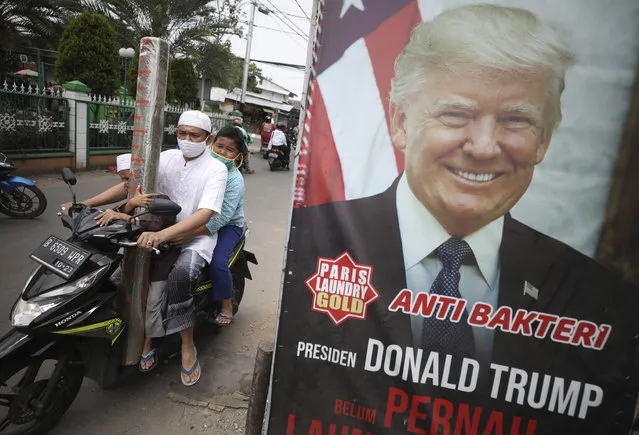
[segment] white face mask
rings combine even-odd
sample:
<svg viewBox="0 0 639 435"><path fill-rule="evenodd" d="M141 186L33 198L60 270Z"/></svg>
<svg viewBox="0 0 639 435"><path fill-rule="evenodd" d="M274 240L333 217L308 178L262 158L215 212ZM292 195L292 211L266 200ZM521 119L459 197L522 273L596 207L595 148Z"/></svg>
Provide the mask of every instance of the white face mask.
<svg viewBox="0 0 639 435"><path fill-rule="evenodd" d="M178 145L183 154L184 157L189 158L193 158L198 156L203 153L206 147L206 140L199 142L193 142L185 140L178 139Z"/></svg>

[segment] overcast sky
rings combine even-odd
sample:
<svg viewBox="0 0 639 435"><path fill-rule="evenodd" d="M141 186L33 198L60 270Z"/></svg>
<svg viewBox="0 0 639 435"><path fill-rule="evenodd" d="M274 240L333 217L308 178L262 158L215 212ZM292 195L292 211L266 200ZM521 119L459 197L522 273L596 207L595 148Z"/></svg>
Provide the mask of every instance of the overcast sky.
<svg viewBox="0 0 639 435"><path fill-rule="evenodd" d="M250 59L273 61L292 64L306 65L307 39L311 21L304 16L311 16L313 0L256 0L262 5L275 12L265 15L256 10ZM274 82L292 91L300 97L303 87L304 71L278 67L261 63L257 63L267 77L271 78ZM246 50L246 39L231 37L233 53L243 58ZM243 21L248 21L250 10L250 1L243 6L244 16ZM245 38L248 31L247 23L243 23ZM302 37L295 33L303 34Z"/></svg>

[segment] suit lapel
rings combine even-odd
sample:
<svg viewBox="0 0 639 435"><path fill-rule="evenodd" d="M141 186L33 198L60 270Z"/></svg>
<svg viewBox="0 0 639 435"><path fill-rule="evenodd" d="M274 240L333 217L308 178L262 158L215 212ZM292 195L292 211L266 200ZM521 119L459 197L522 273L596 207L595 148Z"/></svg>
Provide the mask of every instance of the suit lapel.
<svg viewBox="0 0 639 435"><path fill-rule="evenodd" d="M523 307L533 300L530 296L524 295L524 287L526 280L526 268L531 262L530 242L514 223L512 218L507 214L504 220L504 224L501 247L500 248L500 268L499 291L498 306Z"/></svg>
<svg viewBox="0 0 639 435"><path fill-rule="evenodd" d="M396 190L399 181L399 177L389 189L380 195L369 200L364 200L362 210L365 214L359 222L363 222L362 234L365 240L364 245L364 257L368 259L374 268L374 281L381 298L375 303L376 313L384 326L383 331L385 342L408 346L412 346L412 338L410 318L409 314L390 312L388 306L398 293L406 287L405 271L402 246L396 207Z"/></svg>
<svg viewBox="0 0 639 435"><path fill-rule="evenodd" d="M557 313L561 311L560 302L556 300L557 290L561 287L562 279L554 272L557 267L556 253L548 250L542 245L547 238L515 220L508 214L505 218L502 242L500 250L500 273L498 307L505 306L511 307L513 315L520 308L528 311L549 312ZM543 340L528 338L522 335L503 332L498 328L495 332L493 359L500 361L512 359L513 349L520 349L525 343L527 356L532 358L535 351L542 351Z"/></svg>

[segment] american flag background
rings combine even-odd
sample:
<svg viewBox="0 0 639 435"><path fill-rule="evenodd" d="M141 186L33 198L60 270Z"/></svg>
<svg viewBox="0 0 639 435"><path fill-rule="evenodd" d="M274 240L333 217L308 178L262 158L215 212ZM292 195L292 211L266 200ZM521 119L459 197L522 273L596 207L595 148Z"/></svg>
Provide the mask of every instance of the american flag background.
<svg viewBox="0 0 639 435"><path fill-rule="evenodd" d="M313 71L309 82L307 108L297 169L294 206L301 207L374 195L387 189L404 168L404 155L394 148L389 132L389 93L395 60L409 40L412 29L422 21L430 19L445 9L480 1L464 0L323 0L313 54ZM566 89L562 99L564 121L554 136L544 162L537 167L533 183L512 212L515 218L592 256L596 248L604 217L618 149L639 59L639 0L614 0L614 7L598 0L502 0L489 2L528 9L563 31L577 53L579 63L568 72Z"/></svg>

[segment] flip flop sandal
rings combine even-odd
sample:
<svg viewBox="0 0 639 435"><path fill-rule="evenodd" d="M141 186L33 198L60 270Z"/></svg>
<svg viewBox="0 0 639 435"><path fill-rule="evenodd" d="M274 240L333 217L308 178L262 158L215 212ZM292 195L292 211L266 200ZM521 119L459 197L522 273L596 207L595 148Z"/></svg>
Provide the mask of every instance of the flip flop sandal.
<svg viewBox="0 0 639 435"><path fill-rule="evenodd" d="M202 370L200 369L199 371L196 379L189 382L185 380L185 375L190 377L193 372L199 367L199 361L197 358L197 350L196 352L196 360L190 370L187 370L183 367L181 367L181 381L183 385L188 386L192 386L196 384L199 380L201 376Z"/></svg>
<svg viewBox="0 0 639 435"><path fill-rule="evenodd" d="M140 363L138 366L139 371L143 373L149 372L156 368L158 364L158 359L156 354L156 350L154 347L149 353L141 355ZM143 367L142 364L146 365L151 358L153 358L153 363L148 367Z"/></svg>
<svg viewBox="0 0 639 435"><path fill-rule="evenodd" d="M215 318L211 319L211 323L212 323L221 327L229 327L233 321L233 315L229 315L219 312ZM218 321L218 317L220 318L229 320L229 322L225 323Z"/></svg>

